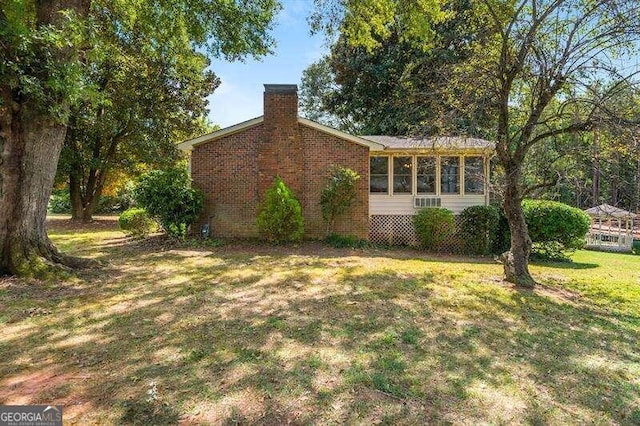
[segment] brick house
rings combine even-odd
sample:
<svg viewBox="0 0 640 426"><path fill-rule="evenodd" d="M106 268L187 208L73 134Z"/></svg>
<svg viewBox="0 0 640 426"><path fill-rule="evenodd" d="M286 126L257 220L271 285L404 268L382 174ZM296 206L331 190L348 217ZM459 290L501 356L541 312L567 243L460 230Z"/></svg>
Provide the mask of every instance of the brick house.
<svg viewBox="0 0 640 426"><path fill-rule="evenodd" d="M264 95L264 115L181 143L178 148L189 153L190 173L194 186L202 190L205 197L205 207L196 227L209 223L212 236L227 237L253 237L257 235L256 222L259 204L275 176L279 175L296 195L302 206L306 238L323 238L326 227L322 219L319 201L322 189L326 184L332 166L349 167L360 175L357 198L349 213L336 221L335 232L375 241L410 243L414 240L411 218L419 208L434 206L446 207L458 213L467 206L488 203L487 177L489 159L493 152L493 144L484 140L469 138L436 138L422 139L382 136L354 136L298 116L297 85L266 84Z"/></svg>

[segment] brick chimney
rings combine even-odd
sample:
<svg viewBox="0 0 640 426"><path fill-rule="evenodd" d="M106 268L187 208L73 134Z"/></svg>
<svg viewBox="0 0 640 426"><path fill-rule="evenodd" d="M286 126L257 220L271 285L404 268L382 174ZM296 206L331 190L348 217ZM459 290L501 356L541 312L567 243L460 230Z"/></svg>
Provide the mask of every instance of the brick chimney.
<svg viewBox="0 0 640 426"><path fill-rule="evenodd" d="M264 122L275 121L288 124L297 123L298 113L298 106L297 85L293 84L265 84L264 101Z"/></svg>
<svg viewBox="0 0 640 426"><path fill-rule="evenodd" d="M272 183L274 176L279 175L295 194L300 196L302 188L304 169L303 147L298 126L298 107L297 84L265 84L264 101L264 114L265 140L260 150L258 163L260 180L259 185L260 199L264 196L265 191Z"/></svg>

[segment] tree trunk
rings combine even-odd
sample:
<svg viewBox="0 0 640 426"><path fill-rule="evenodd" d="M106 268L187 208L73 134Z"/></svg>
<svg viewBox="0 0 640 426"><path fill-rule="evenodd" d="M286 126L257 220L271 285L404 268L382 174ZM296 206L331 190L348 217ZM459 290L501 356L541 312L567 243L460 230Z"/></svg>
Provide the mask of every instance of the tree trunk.
<svg viewBox="0 0 640 426"><path fill-rule="evenodd" d="M620 175L619 158L618 154L614 150L611 155L610 162L610 199L609 201L612 206L618 206L619 200Z"/></svg>
<svg viewBox="0 0 640 426"><path fill-rule="evenodd" d="M504 209L509 224L511 235L511 246L510 250L501 256L506 280L513 283L518 287L531 288L535 287L535 282L531 276L528 267L528 262L531 251L532 242L529 236L521 203L521 195L519 185L520 168L516 168L510 172L505 184Z"/></svg>
<svg viewBox="0 0 640 426"><path fill-rule="evenodd" d="M72 171L69 176L69 190L72 221L82 221L83 212L83 202L80 181Z"/></svg>
<svg viewBox="0 0 640 426"><path fill-rule="evenodd" d="M41 275L53 262L76 267L87 263L61 254L50 241L47 235L45 222L48 202L54 181L58 157L65 137L66 127L55 122L32 110L28 109L28 105L24 104L19 107L0 109L0 145L2 152L0 167L1 190L0 197L0 274L11 274L33 276Z"/></svg>
<svg viewBox="0 0 640 426"><path fill-rule="evenodd" d="M635 155L637 156L636 169L634 191L634 201L632 205L632 211L636 212L636 213L640 212L640 140L636 138L635 143Z"/></svg>
<svg viewBox="0 0 640 426"><path fill-rule="evenodd" d="M20 88L11 87L4 82L0 83L0 274L12 274L38 277L43 275L54 265L65 265L75 267L87 265L94 262L74 258L61 254L50 241L46 232L46 216L48 203L54 181L58 161L66 133L66 126L53 119L45 111L54 105L37 105L38 100L30 100L21 93ZM57 26L65 17L62 10L72 10L82 17L87 17L91 0L42 0L35 3L35 27L42 27L50 25ZM71 48L53 52L62 65L76 54ZM58 106L63 110L68 107L66 100L61 99Z"/></svg>
<svg viewBox="0 0 640 426"><path fill-rule="evenodd" d="M93 191L86 190L83 194L79 180L72 174L69 175L69 189L71 204L71 212L72 220L84 223L92 222L96 205L96 201L100 199L102 188L98 187Z"/></svg>

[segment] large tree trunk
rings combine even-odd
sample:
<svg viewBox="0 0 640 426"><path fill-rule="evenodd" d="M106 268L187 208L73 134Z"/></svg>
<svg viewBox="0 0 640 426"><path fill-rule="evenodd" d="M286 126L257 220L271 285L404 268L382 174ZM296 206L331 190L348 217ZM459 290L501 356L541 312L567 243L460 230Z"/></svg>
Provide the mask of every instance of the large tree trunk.
<svg viewBox="0 0 640 426"><path fill-rule="evenodd" d="M29 109L24 104L19 108L3 108L0 112L0 142L2 150L0 169L2 188L0 195L0 273L5 274L30 275L36 276L53 263L59 263L71 266L81 266L83 262L60 253L50 241L47 235L45 222L48 202L55 177L57 162L67 128Z"/></svg>
<svg viewBox="0 0 640 426"><path fill-rule="evenodd" d="M535 282L531 276L528 267L529 256L531 252L532 242L529 236L521 202L521 193L519 185L520 171L518 167L517 169L506 172L512 176L509 176L505 185L505 194L503 207L509 224L511 236L511 246L510 250L502 255L502 261L506 280L515 284L520 287L531 288L535 287Z"/></svg>
<svg viewBox="0 0 640 426"><path fill-rule="evenodd" d="M61 254L50 241L46 232L46 214L60 152L66 135L66 126L53 119L45 112L53 105L36 105L38 101L26 99L19 89L0 82L0 189L0 274L12 274L33 276L37 277L49 270L51 266L61 264L74 267L82 266L90 263ZM43 0L35 3L35 27L56 26L63 17L62 10L74 10L80 16L87 16L91 0ZM54 52L61 64L65 64L75 54L70 48ZM59 106L63 111L67 106L67 101L61 98Z"/></svg>

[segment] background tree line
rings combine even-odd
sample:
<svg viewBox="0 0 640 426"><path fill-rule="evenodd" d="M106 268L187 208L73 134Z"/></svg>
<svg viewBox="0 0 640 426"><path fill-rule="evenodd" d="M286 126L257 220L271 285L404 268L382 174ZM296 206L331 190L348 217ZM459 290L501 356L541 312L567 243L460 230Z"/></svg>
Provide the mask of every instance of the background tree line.
<svg viewBox="0 0 640 426"><path fill-rule="evenodd" d="M438 0L407 2L392 0L316 0L317 11L312 20L315 30L326 32L332 45L330 54L304 72L302 107L312 119L323 120L365 133L417 135L454 134L485 137L496 142L495 169L500 178L495 186L509 224L512 248L502 256L506 279L526 288L535 285L527 267L532 245L521 204L525 197L540 196L570 200L575 204L605 200L627 208L637 208L637 189L630 185L621 190L623 183L637 182L637 144L632 136L638 134L638 64L636 58L640 36L640 13L634 0L521 0L510 2L495 0ZM583 188L591 185L591 201Z"/></svg>
<svg viewBox="0 0 640 426"><path fill-rule="evenodd" d="M223 57L230 60L270 53L273 43L270 33L274 16L281 7L276 0L250 0L241 2L152 0L133 2L117 0L11 0L0 5L0 274L36 275L57 265L82 266L88 262L64 255L49 241L45 224L47 209L61 152L65 148L60 174L68 174L75 216L81 220L89 217L111 171L117 168L131 169L133 163L175 158L170 142L189 135L191 124L200 122L205 106L204 96L212 91L219 82L207 69L209 57Z"/></svg>
<svg viewBox="0 0 640 426"><path fill-rule="evenodd" d="M474 87L467 84L454 85L457 69L482 59L473 55L484 55L483 47L488 49L495 34L486 25L471 0L454 0L445 3L445 9L454 13L450 19L434 24L432 47L427 51L394 31L386 38L375 37L379 45L374 49L350 44L344 33L339 33L330 47L329 53L304 71L301 84L301 111L309 119L350 132L362 134L434 136L443 134L462 135L494 139L497 115L490 99L491 94L490 81L478 79ZM582 209L605 203L640 213L640 136L634 123L640 122L640 95L634 85L628 84L617 90L606 101L607 108L625 119L596 121L588 131L558 136L535 147L526 162L525 180L537 187L531 196L559 201ZM589 114L590 104L575 105L573 115L582 116ZM604 81L599 81L591 90L603 92Z"/></svg>

